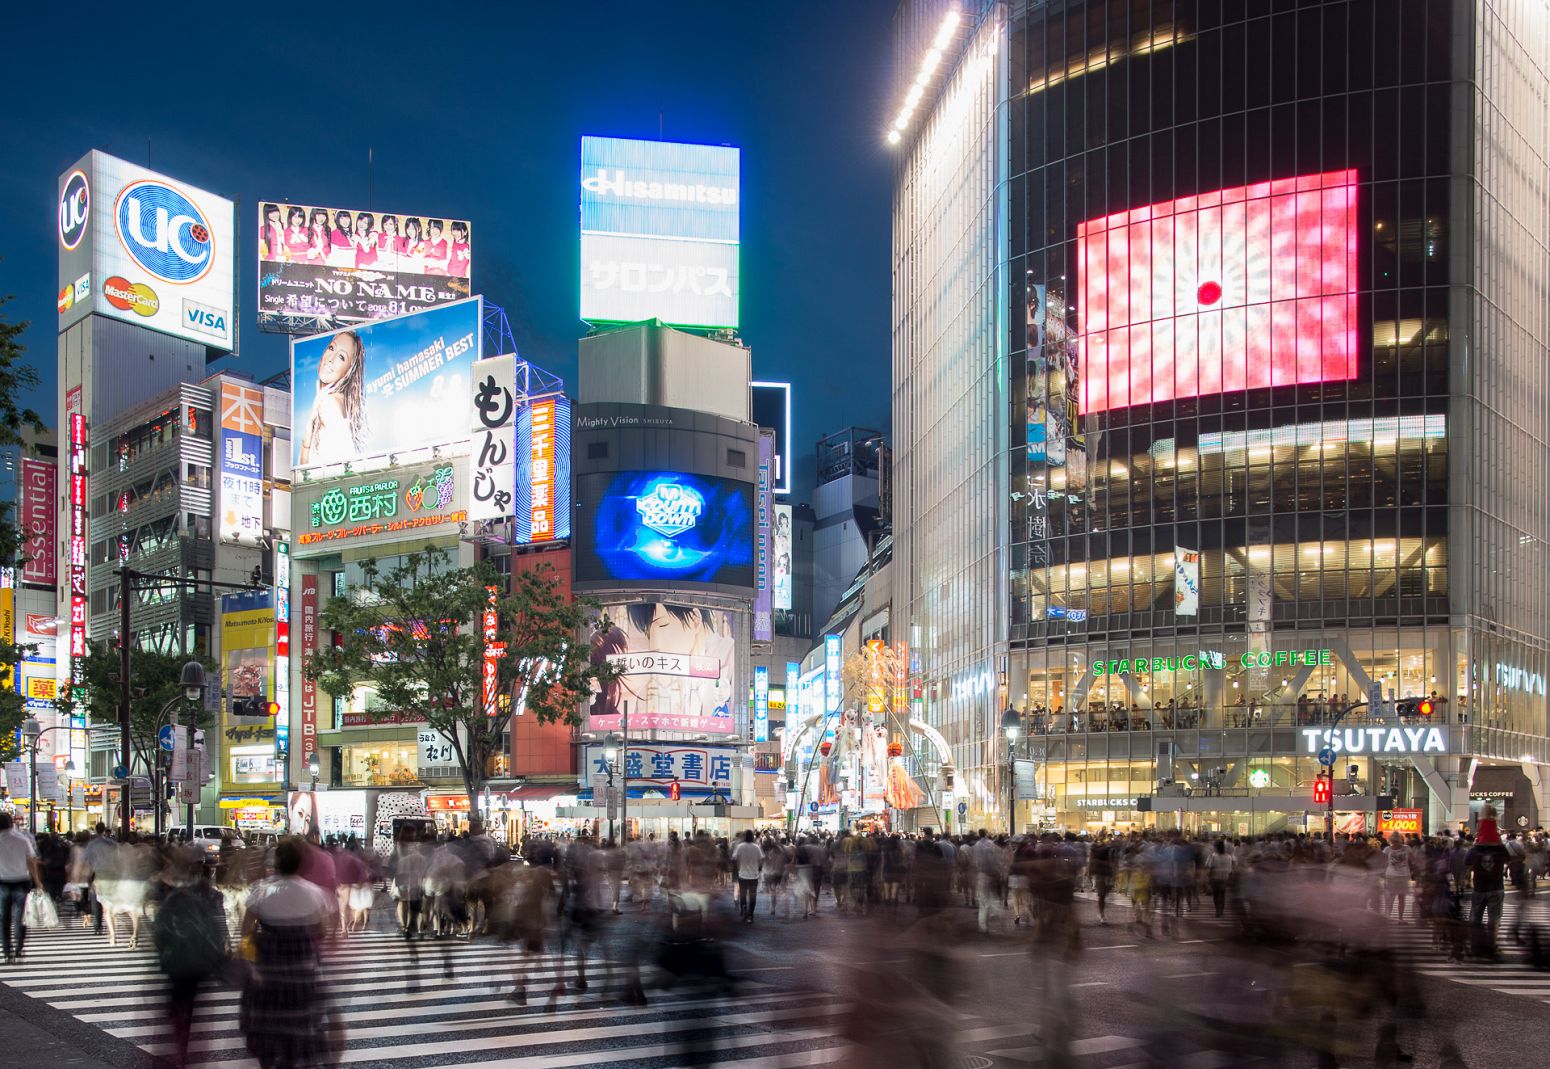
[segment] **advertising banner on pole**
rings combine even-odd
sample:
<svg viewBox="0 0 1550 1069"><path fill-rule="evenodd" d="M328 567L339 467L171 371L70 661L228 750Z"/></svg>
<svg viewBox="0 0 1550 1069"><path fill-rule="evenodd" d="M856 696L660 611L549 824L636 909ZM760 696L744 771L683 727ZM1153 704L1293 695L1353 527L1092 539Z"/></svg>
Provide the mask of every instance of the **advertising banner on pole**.
<svg viewBox="0 0 1550 1069"><path fill-rule="evenodd" d="M318 648L319 577L315 573L302 576L300 584L300 618L301 656L304 663ZM300 757L303 768L317 749L317 709L318 699L316 683L308 679L303 675L301 691Z"/></svg>
<svg viewBox="0 0 1550 1069"><path fill-rule="evenodd" d="M770 702L769 669L765 666L754 666L753 717L755 742L769 742L769 706Z"/></svg>
<svg viewBox="0 0 1550 1069"><path fill-rule="evenodd" d="M267 201L260 202L258 224L258 324L260 329L285 333L312 332L320 319L341 324L379 319L418 311L470 297L471 227L465 220L330 208Z"/></svg>

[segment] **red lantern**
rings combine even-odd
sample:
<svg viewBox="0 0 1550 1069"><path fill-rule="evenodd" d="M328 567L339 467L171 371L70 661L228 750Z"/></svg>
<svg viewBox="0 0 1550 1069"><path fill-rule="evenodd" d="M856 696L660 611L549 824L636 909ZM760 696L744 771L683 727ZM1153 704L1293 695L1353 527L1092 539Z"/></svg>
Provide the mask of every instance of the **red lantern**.
<svg viewBox="0 0 1550 1069"><path fill-rule="evenodd" d="M827 757L830 753L832 749L832 743L828 740L824 740L820 744L818 748L821 755Z"/></svg>
<svg viewBox="0 0 1550 1069"><path fill-rule="evenodd" d="M904 749L902 743L895 741L889 743L887 749L888 756L891 758L897 758L902 756Z"/></svg>

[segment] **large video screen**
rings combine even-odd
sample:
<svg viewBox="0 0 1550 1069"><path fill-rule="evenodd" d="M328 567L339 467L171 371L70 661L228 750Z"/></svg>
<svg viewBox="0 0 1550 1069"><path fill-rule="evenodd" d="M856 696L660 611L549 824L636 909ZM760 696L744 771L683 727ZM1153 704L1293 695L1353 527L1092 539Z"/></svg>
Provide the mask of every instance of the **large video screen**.
<svg viewBox="0 0 1550 1069"><path fill-rule="evenodd" d="M375 320L418 311L470 297L471 227L466 220L363 211L260 201L258 225L258 323L261 329L287 333L314 332L319 318L338 324Z"/></svg>
<svg viewBox="0 0 1550 1069"><path fill-rule="evenodd" d="M1255 388L1348 380L1357 376L1357 174L1352 169L1236 187L1145 206L1078 225L1078 310L1080 318L1081 413L1097 413L1125 407Z"/></svg>
<svg viewBox="0 0 1550 1069"><path fill-rule="evenodd" d="M754 585L754 489L751 483L672 471L629 471L578 476L575 481L579 513L576 532L575 570L578 583L625 582L707 583L749 588Z"/></svg>
<svg viewBox="0 0 1550 1069"><path fill-rule="evenodd" d="M612 626L593 641L592 661L613 665L621 674L594 694L588 708L588 730L598 732L619 730L623 708L628 707L630 731L660 730L726 734L736 731L733 703L737 642L733 618L730 612L658 602L603 605L603 611Z"/></svg>
<svg viewBox="0 0 1550 1069"><path fill-rule="evenodd" d="M472 409L472 365L482 357L482 299L477 297L412 314L292 341L293 426L292 439L293 467L296 471L467 439Z"/></svg>

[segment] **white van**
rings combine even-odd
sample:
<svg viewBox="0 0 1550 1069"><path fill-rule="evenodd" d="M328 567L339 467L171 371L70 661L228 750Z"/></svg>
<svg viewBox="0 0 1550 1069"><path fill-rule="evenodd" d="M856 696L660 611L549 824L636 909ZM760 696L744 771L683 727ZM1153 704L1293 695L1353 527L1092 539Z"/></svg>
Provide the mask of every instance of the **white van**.
<svg viewBox="0 0 1550 1069"><path fill-rule="evenodd" d="M246 845L244 839L235 829L223 826L195 825L192 842L210 854L218 854L224 843L229 842L234 846L239 848Z"/></svg>

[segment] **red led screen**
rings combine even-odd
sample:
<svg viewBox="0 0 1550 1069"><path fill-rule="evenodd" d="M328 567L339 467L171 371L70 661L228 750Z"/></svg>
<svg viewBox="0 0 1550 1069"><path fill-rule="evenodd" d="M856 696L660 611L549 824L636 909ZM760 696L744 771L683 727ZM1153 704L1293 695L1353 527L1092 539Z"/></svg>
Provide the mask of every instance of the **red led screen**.
<svg viewBox="0 0 1550 1069"><path fill-rule="evenodd" d="M1353 379L1357 372L1356 307L1357 172L1346 170L1237 187L1146 206L1078 225L1078 286L1081 339L1081 412L1086 413L1246 389Z"/></svg>

